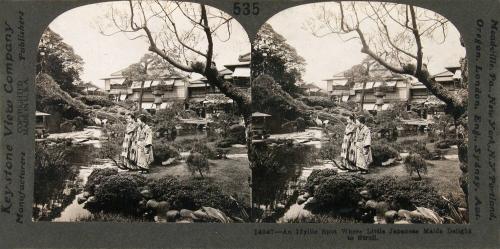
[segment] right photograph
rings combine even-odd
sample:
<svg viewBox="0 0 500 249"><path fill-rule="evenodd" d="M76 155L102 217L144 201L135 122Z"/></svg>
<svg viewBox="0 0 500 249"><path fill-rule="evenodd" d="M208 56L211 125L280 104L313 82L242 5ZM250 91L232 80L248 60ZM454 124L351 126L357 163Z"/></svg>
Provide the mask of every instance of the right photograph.
<svg viewBox="0 0 500 249"><path fill-rule="evenodd" d="M285 10L275 15L262 26L253 41L251 58L252 104L249 156L252 173L252 221L267 223L294 223L459 224L468 223L467 123L468 83L467 57L460 33L448 19L438 13L415 6L380 2L346 2L342 1L302 5Z"/></svg>

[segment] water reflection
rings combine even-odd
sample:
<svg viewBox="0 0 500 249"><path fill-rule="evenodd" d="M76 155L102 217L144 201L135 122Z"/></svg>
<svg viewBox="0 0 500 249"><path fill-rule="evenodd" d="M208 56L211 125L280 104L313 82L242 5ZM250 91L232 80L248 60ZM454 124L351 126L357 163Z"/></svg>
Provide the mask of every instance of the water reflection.
<svg viewBox="0 0 500 249"><path fill-rule="evenodd" d="M297 143L292 140L279 140L277 141L265 141L253 143L250 158L252 161L252 194L254 210L254 220L257 222L276 222L288 212L292 209L297 209L294 205L301 190L309 174L315 169L329 167L323 164L319 158L318 153L319 150L317 144Z"/></svg>
<svg viewBox="0 0 500 249"><path fill-rule="evenodd" d="M102 144L96 139L101 136L99 128L88 128L81 132L54 134L51 140L43 141L36 141L35 157L35 188L34 193L33 216L33 221L74 221L79 218L88 217L91 213L84 209L77 201L78 197L82 196L83 188L90 173L96 168L113 167L109 160L98 159L98 150Z"/></svg>

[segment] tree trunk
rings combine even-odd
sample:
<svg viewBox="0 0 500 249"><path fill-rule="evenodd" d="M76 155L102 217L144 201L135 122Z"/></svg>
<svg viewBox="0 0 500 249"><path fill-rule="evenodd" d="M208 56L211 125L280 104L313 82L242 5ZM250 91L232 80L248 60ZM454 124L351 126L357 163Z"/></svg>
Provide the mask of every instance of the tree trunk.
<svg viewBox="0 0 500 249"><path fill-rule="evenodd" d="M363 84L363 86L361 94L360 106L360 110L361 112L364 108L364 103L365 93L366 83L368 82L364 81Z"/></svg>
<svg viewBox="0 0 500 249"><path fill-rule="evenodd" d="M419 178L418 179L418 180L422 180L422 178L420 174L418 169L416 169L417 174Z"/></svg>
<svg viewBox="0 0 500 249"><path fill-rule="evenodd" d="M144 79L141 83L140 95L139 96L138 107L139 113L142 113L142 103L143 99L144 87L145 81Z"/></svg>

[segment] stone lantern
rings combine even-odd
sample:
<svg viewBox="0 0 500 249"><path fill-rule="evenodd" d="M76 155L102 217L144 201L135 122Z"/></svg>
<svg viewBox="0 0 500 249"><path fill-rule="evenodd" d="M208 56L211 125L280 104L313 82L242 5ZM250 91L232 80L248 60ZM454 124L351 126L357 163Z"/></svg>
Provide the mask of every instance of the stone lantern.
<svg viewBox="0 0 500 249"><path fill-rule="evenodd" d="M163 103L162 97L163 99L164 91L160 87L156 87L153 91L154 99L154 104L156 105L156 109L158 110L161 108L161 104Z"/></svg>

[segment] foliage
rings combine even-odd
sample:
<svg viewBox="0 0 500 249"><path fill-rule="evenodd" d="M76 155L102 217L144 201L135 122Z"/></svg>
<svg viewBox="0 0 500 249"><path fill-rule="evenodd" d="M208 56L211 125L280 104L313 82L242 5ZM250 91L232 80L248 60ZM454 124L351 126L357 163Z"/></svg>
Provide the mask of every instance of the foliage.
<svg viewBox="0 0 500 249"><path fill-rule="evenodd" d="M35 187L34 198L34 203L42 204L47 202L52 199L60 199L53 196L54 195L60 195L65 186L65 179L70 179L76 176L76 172L72 169L72 165L69 164L70 151L69 146L71 146L71 141L58 141L54 144L50 144L50 142L44 141L35 143L35 148L34 183Z"/></svg>
<svg viewBox="0 0 500 249"><path fill-rule="evenodd" d="M95 95L81 95L78 97L75 98L90 106L97 105L104 107L109 107L115 105L113 104L115 103L105 96Z"/></svg>
<svg viewBox="0 0 500 249"><path fill-rule="evenodd" d="M73 98L59 86L51 76L47 74L38 74L35 80L36 84L36 110L42 111L53 114L56 113L61 114L63 118L71 120L77 117L82 117L86 118L88 113L87 110L88 106L81 101Z"/></svg>
<svg viewBox="0 0 500 249"><path fill-rule="evenodd" d="M229 214L233 212L236 207L236 203L228 196L223 193L219 187L215 184L203 179L191 179L180 181L170 176L166 176L162 178L151 180L148 184L148 188L150 189L154 199L158 201L166 201L170 204L172 209L184 209L195 210L205 206L216 208L222 210L224 213Z"/></svg>
<svg viewBox="0 0 500 249"><path fill-rule="evenodd" d="M425 142L421 141L419 141L409 146L409 152L414 154L418 154L427 160L431 160L433 157L433 155L426 146Z"/></svg>
<svg viewBox="0 0 500 249"><path fill-rule="evenodd" d="M223 137L228 137L229 135L229 128L233 125L237 124L239 121L239 117L236 115L232 113L227 113L223 112L222 113L218 113L218 114L213 116L213 123L210 124L212 128L220 130Z"/></svg>
<svg viewBox="0 0 500 249"><path fill-rule="evenodd" d="M228 131L228 135L227 139L234 142L234 143L241 144L245 144L246 142L246 128L242 125L237 124L230 126Z"/></svg>
<svg viewBox="0 0 500 249"><path fill-rule="evenodd" d="M304 58L299 55L294 47L287 43L285 38L274 30L271 25L265 23L260 29L253 43L252 50L252 72L255 78L256 77L263 74L267 74L274 78L284 91L294 96L301 90L297 85L298 82L302 81L302 74L304 73L306 63ZM267 54L265 57L263 54L265 52L262 48L265 43L268 47Z"/></svg>
<svg viewBox="0 0 500 249"><path fill-rule="evenodd" d="M351 100L347 100L349 101L337 103L338 106L343 108L344 109L351 111L354 111L356 109L357 103Z"/></svg>
<svg viewBox="0 0 500 249"><path fill-rule="evenodd" d="M112 160L116 166L120 166L120 163L117 157L121 154L123 141L124 139L126 126L120 123L108 124L103 131L107 138L107 140L103 141L100 149L99 147L99 156L102 158L106 158Z"/></svg>
<svg viewBox="0 0 500 249"><path fill-rule="evenodd" d="M271 117L265 118L272 132L279 132L282 124L288 121L295 120L300 117L305 118L305 111L308 107L303 103L293 97L281 88L274 80L274 79L268 76L261 76L253 81L252 88L252 106L253 110L273 115Z"/></svg>
<svg viewBox="0 0 500 249"><path fill-rule="evenodd" d="M170 140L174 140L177 135L176 127L179 123L178 115L182 111L183 107L178 105L173 105L171 106L157 111L153 118L153 123L154 123L153 127L154 131L160 133L160 137L166 135Z"/></svg>
<svg viewBox="0 0 500 249"><path fill-rule="evenodd" d="M333 175L325 176L319 184L314 192L314 197L316 201L312 208L315 210L329 210L339 208L352 208L357 207L358 203L361 199L360 190L365 184L365 179L361 177L350 175L341 174L339 175ZM315 178L311 179L315 181Z"/></svg>
<svg viewBox="0 0 500 249"><path fill-rule="evenodd" d="M422 179L421 177L421 173L427 174L427 163L422 156L418 154L411 153L405 158L404 162L406 171L408 172L411 177L415 171L420 179Z"/></svg>
<svg viewBox="0 0 500 249"><path fill-rule="evenodd" d="M376 129L375 131L380 133L381 137L386 139L387 141L392 142L396 141L398 136L398 134L397 127L401 125L401 123L398 116L397 117L397 113L391 110L386 110L388 111L379 111L374 117L374 121Z"/></svg>
<svg viewBox="0 0 500 249"><path fill-rule="evenodd" d="M160 140L154 140L153 142L154 154L154 161L156 164L160 164L165 161L171 158L176 158L180 157L180 154L176 148L175 148L171 145Z"/></svg>
<svg viewBox="0 0 500 249"><path fill-rule="evenodd" d="M441 197L434 188L425 181L417 181L409 179L400 179L393 177L385 177L383 178L369 181L366 186L374 200L387 202L393 210L397 210L401 209L412 210L418 207L425 207L437 211L440 215L447 214L447 204Z"/></svg>
<svg viewBox="0 0 500 249"><path fill-rule="evenodd" d="M106 176L101 183L95 187L94 195L97 201L96 203L89 204L88 208L92 210L96 209L108 212L119 212L132 214L135 213L139 205L139 201L143 198L138 188L145 185L146 180L143 176L135 174L125 173Z"/></svg>
<svg viewBox="0 0 500 249"><path fill-rule="evenodd" d="M85 186L85 191L87 191L92 194L94 194L95 188L95 187L100 185L110 176L118 174L118 170L115 168L98 168L93 170L87 179L87 182Z"/></svg>
<svg viewBox="0 0 500 249"><path fill-rule="evenodd" d="M390 145L386 143L376 142L377 143L373 143L371 147L373 160L373 165L380 166L382 165L382 163L392 158L398 158L399 156L399 152L394 148Z"/></svg>
<svg viewBox="0 0 500 249"><path fill-rule="evenodd" d="M451 138L447 139L443 139L436 142L436 147L440 149L444 149L449 148L453 145L457 145L458 144L458 140L456 139Z"/></svg>
<svg viewBox="0 0 500 249"><path fill-rule="evenodd" d="M47 28L42 35L42 37L38 46L37 61L37 65L36 70L37 74L41 72L50 75L64 91L69 92L74 91L74 84L80 80L80 74L83 69L83 60L80 56L76 54L71 46L64 42L62 37L49 28Z"/></svg>
<svg viewBox="0 0 500 249"><path fill-rule="evenodd" d="M312 107L316 106L320 106L324 108L332 108L337 106L335 102L329 97L313 96L304 96L299 99L307 105L308 105Z"/></svg>
<svg viewBox="0 0 500 249"><path fill-rule="evenodd" d="M324 133L328 138L326 143L322 143L320 151L320 155L322 159L330 160L334 162L335 159L340 155L343 139L345 128L344 124L336 123L332 125L330 124L324 128Z"/></svg>
<svg viewBox="0 0 500 249"><path fill-rule="evenodd" d="M312 195L314 195L315 186L317 186L328 178L332 176L337 175L337 171L332 169L328 169L320 170L314 169L311 173L307 179L306 183L303 188Z"/></svg>
<svg viewBox="0 0 500 249"><path fill-rule="evenodd" d="M202 154L198 152L191 152L186 161L188 168L188 169L191 173L193 175L197 172L199 173L202 178L204 178L203 172L208 173L210 168L209 169L209 164L206 155Z"/></svg>

